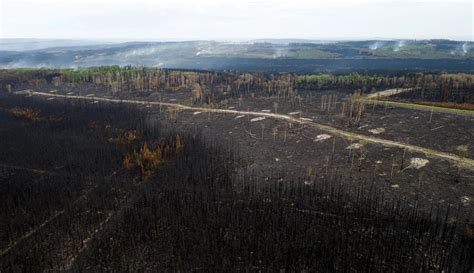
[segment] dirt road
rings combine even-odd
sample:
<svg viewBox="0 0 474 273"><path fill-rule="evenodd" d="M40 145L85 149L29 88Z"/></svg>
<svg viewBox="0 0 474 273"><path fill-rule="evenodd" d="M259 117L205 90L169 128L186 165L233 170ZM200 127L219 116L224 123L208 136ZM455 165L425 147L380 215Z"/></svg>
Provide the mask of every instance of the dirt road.
<svg viewBox="0 0 474 273"><path fill-rule="evenodd" d="M363 135L342 130L326 125L317 123L308 118L299 118L289 115L264 112L245 111L226 109L216 109L212 108L196 107L175 103L153 101L135 100L126 100L91 96L69 95L58 94L54 93L38 92L30 90L15 92L18 94L22 94L55 98L76 99L94 101L99 101L115 103L122 103L142 105L153 105L171 107L181 110L186 110L204 112L221 113L239 115L245 115L259 117L264 117L287 121L293 123L309 125L318 129L350 140L361 141L368 143L376 144L388 147L404 149L411 152L422 153L429 157L437 158L441 159L448 160L461 167L468 169L474 170L474 160L469 158L463 157L453 154L434 150L427 148L390 140Z"/></svg>
<svg viewBox="0 0 474 273"><path fill-rule="evenodd" d="M389 89L369 94L366 96L361 96L358 100L366 102L368 104L372 104L403 108L425 111L444 113L467 116L474 116L474 111L470 110L459 109L444 107L428 105L406 102L388 100L390 96L405 92L413 90L409 88L398 88L396 89ZM382 98L384 100L378 100Z"/></svg>
<svg viewBox="0 0 474 273"><path fill-rule="evenodd" d="M410 88L397 88L393 89L389 89L372 93L367 95L367 98L369 98L373 99L387 97L404 92L407 92L411 90Z"/></svg>

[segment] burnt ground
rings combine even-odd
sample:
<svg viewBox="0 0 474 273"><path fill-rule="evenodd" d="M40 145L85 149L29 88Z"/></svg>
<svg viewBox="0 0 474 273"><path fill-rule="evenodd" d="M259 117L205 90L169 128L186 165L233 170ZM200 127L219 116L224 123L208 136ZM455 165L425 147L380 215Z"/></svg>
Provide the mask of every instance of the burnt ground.
<svg viewBox="0 0 474 273"><path fill-rule="evenodd" d="M162 124L177 127L177 130L190 130L202 132L205 136L232 146L238 150L247 163L241 172L249 172L259 176L279 179L290 173L292 177L298 177L310 187L311 180L329 176L348 181L373 185L384 189L387 198L400 196L415 203L419 203L426 207L449 204L467 211L472 211L474 194L474 171L459 167L449 161L375 144L359 143L361 147L350 150L351 141L312 127L292 124L279 120L268 119L251 122L252 117L235 118L239 115L199 113L188 111L174 112L164 108L139 106L149 113L151 123L155 119L161 119ZM474 158L474 118L434 112L429 123L431 113L416 110L367 105L362 119L359 123L350 122L348 118L341 115L340 104L332 111L323 111L319 108L321 95L337 94L340 103L348 92L326 91L303 95L303 100L296 102L273 98L231 99L218 106L222 108L230 108L246 111L274 110L274 101L278 102L277 113L301 112L300 116L311 119L315 122L366 135L410 144ZM131 96L138 99L191 104L191 94L182 92L164 93L134 92ZM50 86L43 86L34 90L43 91L55 90L64 94L72 92L76 95L94 94L98 96L112 96L108 92L95 87L82 86L57 88ZM427 165L418 169L410 165L412 158L428 159ZM461 154L457 149L461 144L468 147L467 153ZM328 133L332 138L317 141L317 137ZM368 130L383 128L384 132L375 135ZM168 113L160 116L159 111Z"/></svg>
<svg viewBox="0 0 474 273"><path fill-rule="evenodd" d="M112 124L126 128L139 114L139 110L115 106L112 110L106 111L91 107L76 108L71 104L64 104L52 102L38 102L38 98L24 98L0 93L0 186L0 272L55 272L66 271L67 265L87 246L87 242L93 238L125 202L141 185L132 177L121 169L123 150L107 140L117 134L118 129L99 125ZM34 121L14 116L5 111L14 107L30 107L40 111L42 120Z"/></svg>
<svg viewBox="0 0 474 273"><path fill-rule="evenodd" d="M296 111L301 111L301 117L309 118L318 123L329 125L343 130L380 138L401 142L445 152L461 155L465 157L474 158L474 116L466 116L434 112L424 111L402 108L385 107L381 105L366 105L366 107L361 121L356 123L351 123L348 118L341 115L342 106L340 104L343 100L345 93L332 91L314 93L311 102L304 102L300 105L296 103L287 102L280 100L278 103L278 112L283 113L288 113ZM278 100L262 98L256 100L248 101L240 107L236 104L237 108L254 110L261 109L268 109L273 111L273 103ZM336 108L329 111L321 110L321 106L320 99L322 95L328 95L333 94L338 96L339 103ZM460 154L457 148L462 145L468 146L467 154ZM386 131L378 134L371 133L370 130L382 128Z"/></svg>
<svg viewBox="0 0 474 273"><path fill-rule="evenodd" d="M343 130L370 136L401 142L445 152L451 153L474 159L474 115L467 116L410 109L379 105L372 105L366 104L364 114L360 122L350 122L348 118L341 115L342 102L347 102L346 96L352 92L348 91L314 91L301 94L301 102L265 97L258 97L250 99L229 99L217 107L223 108L234 107L235 110L252 111L270 110L274 112L274 102L278 103L277 112L283 114L294 112L301 112L297 117L310 118L315 122L332 126ZM79 86L54 87L50 85L43 85L32 89L37 91L48 92L56 89L58 93L76 95L85 95L94 94L100 96L127 98L132 97L138 99L178 103L192 105L191 93L182 92L135 92L125 95L113 95L101 88L91 84ZM329 111L321 109L321 98L325 95L337 95L337 106ZM384 128L384 132L377 134L371 133L370 129ZM467 146L467 151L459 152L458 146ZM20 86L18 90L31 88L27 86Z"/></svg>
<svg viewBox="0 0 474 273"><path fill-rule="evenodd" d="M451 204L455 207L464 200L463 207L468 210L472 210L472 203L464 201L466 197L471 199L474 192L473 183L474 172L467 170L459 169L450 162L433 158L428 158L422 154L405 152L402 168L403 150L383 147L379 145L365 144L363 149L347 149L352 144L349 140L337 137L315 142L314 139L319 135L327 133L314 128L297 126L287 130L286 142L284 138L284 128L289 125L284 122L268 119L251 123L247 117L235 119L236 115L216 114L201 113L196 115L192 112L186 111L167 121L183 130L198 129L211 138L217 138L237 147L247 161L247 165L243 171L251 172L264 177L274 177L280 175L284 179L283 171L287 170L292 177L300 177L309 184L312 178L321 178L328 176L357 183L373 184L384 189L388 197L400 196L412 201L418 201L427 206L439 204ZM411 158L426 158L430 161L426 166L419 169L408 167ZM277 128L277 136L273 135L273 128Z"/></svg>
<svg viewBox="0 0 474 273"><path fill-rule="evenodd" d="M0 100L0 126L2 162L11 166L0 167L0 179L2 187L3 226L0 244L0 267L7 272L67 272L128 271L163 272L167 261L179 260L188 261L192 269L203 264L198 258L222 256L234 257L236 253L230 254L210 243L211 251L199 249L210 239L228 236L228 231L215 225L201 226L202 220L186 224L190 240L183 240L181 231L175 242L170 228L173 222L183 223L166 217L175 216L191 219L199 211L209 212L203 207L191 207L181 216L175 205L167 207L166 203L148 207L152 196L163 194L168 189L160 183L141 183L125 172L122 166L122 157L126 149L109 141L123 130L143 127L151 131L141 134L145 140L176 133L197 134L217 147L232 147L240 159L229 175L254 178L264 188L266 184L279 185L287 181L290 187L309 194L323 183L328 184L331 192L324 192L324 197L337 194L337 185L342 182L353 194L361 188L377 187L383 193L374 197L377 202L382 199L390 205L392 199L413 206L413 214L438 208L455 210L460 207L461 215L445 219L451 223L471 221L474 171L457 167L452 162L379 145L351 141L312 127L268 118L251 122L256 117L189 111L178 111L165 107L138 105L120 105L95 101L69 101L65 99L8 95L15 100ZM320 112L315 96L312 107L297 103L279 103L278 113L287 113L302 110L302 117L308 117L325 124L370 135L368 127L359 128L368 123L373 129L385 124L386 134L398 132L385 121L391 109L376 108L373 114L368 110L360 124L351 125L337 114ZM259 110L272 110L273 99L257 98L250 100L231 100L219 107ZM189 93L148 93L134 93L135 98L190 104ZM6 110L14 106L35 108L50 122L32 122L12 116ZM388 237L387 249L396 249L392 243L396 241L409 244L399 251L409 257L421 252L419 242L411 237ZM206 160L208 147L196 145L188 138L183 141L185 148L195 147L195 154L204 168L211 170L212 160ZM175 185L180 171L175 165L170 165L171 174L167 175L165 165L156 180ZM110 96L106 91L79 89L58 89L58 93L93 94L100 96ZM322 224L294 222L301 229L285 231L281 234L306 234L308 228ZM206 179L213 176L212 171L202 173L196 172L182 176L183 182L201 176ZM249 238L250 231L238 232L250 242L261 240L263 234L273 234L266 230ZM409 164L412 158L428 159L427 165L416 169ZM284 241L293 246L295 242L315 239L285 239L270 237L269 242ZM418 235L423 233L417 225L408 224L401 232L409 235L411 226ZM274 264L274 254L279 249L264 248L270 264ZM238 226L236 222L228 222L229 217L216 217L208 215L209 219L222 219L224 226ZM358 250L352 251L358 255L364 250L374 252L365 239ZM391 233L391 224L374 223L379 229ZM252 224L254 218L244 214L239 222ZM46 173L14 168L13 165L48 171ZM325 253L330 258L335 245L331 240ZM322 237L333 238L330 225L328 231L318 232ZM207 203L206 207L219 208L222 200L218 198L215 203ZM417 133L416 123L407 118L411 131ZM154 216L158 215L166 220L157 227ZM221 210L222 215L235 217L235 211ZM294 218L287 213L282 213L284 219L293 223ZM265 218L269 215L268 211L262 211L255 219ZM347 224L352 227L356 221L348 217ZM441 144L446 142L443 138L433 138ZM182 199L182 203L185 207L191 199ZM176 246L182 246L183 252L175 252ZM44 85L43 91L56 89ZM156 136L154 127L162 128ZM304 201L304 196L290 202ZM405 263L411 258L403 258L400 262ZM330 217L328 222L339 222ZM185 160L176 160L185 166ZM282 224L274 225L280 231ZM167 268L180 268L177 264ZM80 113L73 108L79 105ZM239 261L246 266L252 263ZM347 258L347 252L340 256ZM455 132L449 136L456 138Z"/></svg>

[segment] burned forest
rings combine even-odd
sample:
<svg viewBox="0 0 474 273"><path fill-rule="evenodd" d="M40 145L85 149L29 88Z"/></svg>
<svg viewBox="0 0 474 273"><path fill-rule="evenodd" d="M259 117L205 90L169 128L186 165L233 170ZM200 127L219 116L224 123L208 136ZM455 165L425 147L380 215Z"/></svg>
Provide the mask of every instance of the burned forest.
<svg viewBox="0 0 474 273"><path fill-rule="evenodd" d="M78 69L12 69L0 71L0 272L471 272L474 265L474 224L473 220L474 176L474 152L473 75L460 73L420 72L325 74L268 73L166 69L128 66L104 66Z"/></svg>

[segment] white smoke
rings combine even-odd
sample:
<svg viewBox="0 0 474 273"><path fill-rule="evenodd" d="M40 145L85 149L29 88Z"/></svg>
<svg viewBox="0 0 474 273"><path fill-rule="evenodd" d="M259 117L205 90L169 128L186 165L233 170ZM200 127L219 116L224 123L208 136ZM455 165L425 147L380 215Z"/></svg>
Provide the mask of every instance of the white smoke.
<svg viewBox="0 0 474 273"><path fill-rule="evenodd" d="M451 54L459 54L464 56L465 55L469 53L472 47L472 43L467 42L463 42L465 43L459 45L456 49L451 51Z"/></svg>
<svg viewBox="0 0 474 273"><path fill-rule="evenodd" d="M468 47L468 43L464 43L462 46L463 55L468 53L469 49Z"/></svg>
<svg viewBox="0 0 474 273"><path fill-rule="evenodd" d="M376 42L370 45L369 48L372 50L376 50L380 47L384 45L384 43L380 41L376 41Z"/></svg>
<svg viewBox="0 0 474 273"><path fill-rule="evenodd" d="M397 52L406 45L406 41L402 40L398 41L394 48L394 51Z"/></svg>
<svg viewBox="0 0 474 273"><path fill-rule="evenodd" d="M76 68L77 66L72 64L60 66L53 64L45 62L41 62L37 63L33 61L21 60L15 62L6 64L0 64L0 69L6 69L27 68L37 68L35 69L44 68L58 67L69 68Z"/></svg>
<svg viewBox="0 0 474 273"><path fill-rule="evenodd" d="M135 49L119 53L120 57L125 58L136 57L140 57L152 55L157 53L161 51L162 49L159 47L147 47L149 48L145 48Z"/></svg>
<svg viewBox="0 0 474 273"><path fill-rule="evenodd" d="M274 48L274 55L273 53L272 58L278 58L286 56L286 51L284 49L280 48Z"/></svg>
<svg viewBox="0 0 474 273"><path fill-rule="evenodd" d="M195 56L199 56L203 54L208 54L208 55L212 54L212 50L208 49L197 49L199 50L195 55Z"/></svg>

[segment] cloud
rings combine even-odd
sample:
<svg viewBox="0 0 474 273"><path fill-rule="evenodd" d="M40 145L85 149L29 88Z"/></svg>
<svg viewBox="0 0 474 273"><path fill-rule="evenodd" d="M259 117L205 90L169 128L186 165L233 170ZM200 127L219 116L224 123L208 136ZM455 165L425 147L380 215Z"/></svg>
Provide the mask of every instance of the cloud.
<svg viewBox="0 0 474 273"><path fill-rule="evenodd" d="M416 1L400 0L323 0L203 0L197 1L183 0L11 0L1 0L3 4L2 23L3 37L72 38L116 38L139 39L234 39L257 38L368 38L379 37L407 39L412 38L455 38L464 37L472 40L472 3L468 1L454 0L420 0Z"/></svg>

